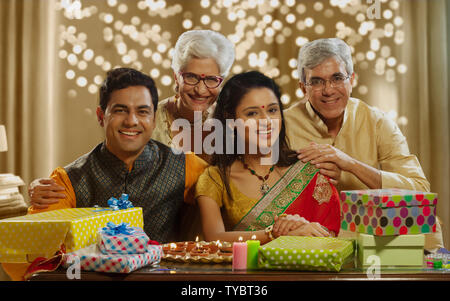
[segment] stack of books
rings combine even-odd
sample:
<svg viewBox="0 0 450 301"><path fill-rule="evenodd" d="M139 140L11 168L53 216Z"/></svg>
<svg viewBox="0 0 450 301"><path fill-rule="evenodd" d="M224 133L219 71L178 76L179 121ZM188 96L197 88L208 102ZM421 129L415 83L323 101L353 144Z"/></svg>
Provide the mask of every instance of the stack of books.
<svg viewBox="0 0 450 301"><path fill-rule="evenodd" d="M18 176L11 174L0 174L0 219L18 216L26 214L28 206L19 190L19 187L25 185L24 181Z"/></svg>

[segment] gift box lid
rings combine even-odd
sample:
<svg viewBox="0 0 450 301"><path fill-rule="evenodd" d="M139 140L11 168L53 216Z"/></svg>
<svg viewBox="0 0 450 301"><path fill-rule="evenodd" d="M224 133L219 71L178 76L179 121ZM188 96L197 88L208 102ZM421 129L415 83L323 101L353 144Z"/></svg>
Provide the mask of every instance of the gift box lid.
<svg viewBox="0 0 450 301"><path fill-rule="evenodd" d="M436 205L438 197L436 193L399 189L371 189L367 190L347 190L341 191L340 196L342 202L346 202L352 204L357 204L366 206L383 207L381 208L427 205Z"/></svg>
<svg viewBox="0 0 450 301"><path fill-rule="evenodd" d="M352 240L327 237L286 236L282 236L264 245L259 247L259 265L263 268L276 268L304 270L324 270L339 271L341 267L350 257L353 254L354 248Z"/></svg>
<svg viewBox="0 0 450 301"><path fill-rule="evenodd" d="M33 257L38 256L48 257L53 255L64 244L67 252L73 251L96 242L96 237L98 229L105 226L108 221L112 221L116 223L125 222L129 222L133 226L142 227L143 223L142 208L136 207L124 210L105 210L98 208L74 208L55 210L11 218L0 220L0 262L29 262Z"/></svg>
<svg viewBox="0 0 450 301"><path fill-rule="evenodd" d="M381 236L376 236L362 233L358 233L357 241L360 246L367 247L385 248L390 247L424 247L425 238L424 234L410 235Z"/></svg>
<svg viewBox="0 0 450 301"><path fill-rule="evenodd" d="M347 248L351 245L351 241L343 239L334 238L328 237L318 237L296 236L282 236L264 245L258 249L263 250L270 248L277 249L290 249L310 251L313 250L322 250L328 252L338 252Z"/></svg>

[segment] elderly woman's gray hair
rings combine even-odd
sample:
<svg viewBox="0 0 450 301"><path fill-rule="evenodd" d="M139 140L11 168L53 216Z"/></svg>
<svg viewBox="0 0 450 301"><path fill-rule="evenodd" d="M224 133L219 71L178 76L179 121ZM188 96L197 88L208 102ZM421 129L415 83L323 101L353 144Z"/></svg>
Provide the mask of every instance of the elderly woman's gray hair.
<svg viewBox="0 0 450 301"><path fill-rule="evenodd" d="M186 66L190 59L195 58L211 58L215 60L219 68L221 76L226 77L228 74L233 63L234 63L235 55L234 45L220 33L210 30L191 30L181 34L176 43L172 63L172 68L175 72L179 72Z"/></svg>
<svg viewBox="0 0 450 301"><path fill-rule="evenodd" d="M306 78L305 69L312 69L320 64L325 60L331 57L336 57L342 61L345 64L347 75L353 74L353 62L350 48L343 40L336 38L328 38L324 39L320 39L309 42L302 46L299 52L297 68L298 74L301 82L306 83Z"/></svg>

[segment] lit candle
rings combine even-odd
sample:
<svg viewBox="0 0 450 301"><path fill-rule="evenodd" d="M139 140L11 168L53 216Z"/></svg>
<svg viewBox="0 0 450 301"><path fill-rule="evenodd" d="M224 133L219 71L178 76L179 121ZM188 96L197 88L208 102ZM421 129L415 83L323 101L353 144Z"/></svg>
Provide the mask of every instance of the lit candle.
<svg viewBox="0 0 450 301"><path fill-rule="evenodd" d="M232 269L234 270L245 270L247 267L247 244L244 242L242 242L242 237L239 237L239 242L234 242L233 244L233 248Z"/></svg>
<svg viewBox="0 0 450 301"><path fill-rule="evenodd" d="M260 241L256 240L256 236L254 234L249 241L246 242L247 246L247 268L250 269L257 269L258 267L258 252L260 245Z"/></svg>

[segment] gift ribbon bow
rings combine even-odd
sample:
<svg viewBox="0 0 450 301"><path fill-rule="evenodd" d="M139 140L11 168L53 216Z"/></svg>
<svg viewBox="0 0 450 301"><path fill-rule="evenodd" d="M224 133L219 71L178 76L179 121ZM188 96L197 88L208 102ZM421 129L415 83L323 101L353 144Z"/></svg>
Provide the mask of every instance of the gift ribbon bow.
<svg viewBox="0 0 450 301"><path fill-rule="evenodd" d="M128 195L123 193L119 199L112 197L107 201L107 203L112 210L118 210L132 208L134 207L132 203L128 200Z"/></svg>
<svg viewBox="0 0 450 301"><path fill-rule="evenodd" d="M130 235L134 233L136 231L133 228L128 226L130 224L122 222L121 224L116 225L112 222L108 222L106 226L107 227L102 228L102 231L107 234L110 235L116 235L121 234Z"/></svg>
<svg viewBox="0 0 450 301"><path fill-rule="evenodd" d="M119 199L112 197L107 201L109 208L101 208L98 205L95 205L94 208L100 208L100 209L95 210L96 212L100 211L104 211L113 210L113 211L125 209L132 208L134 207L131 201L128 200L128 194L122 194L120 198Z"/></svg>

